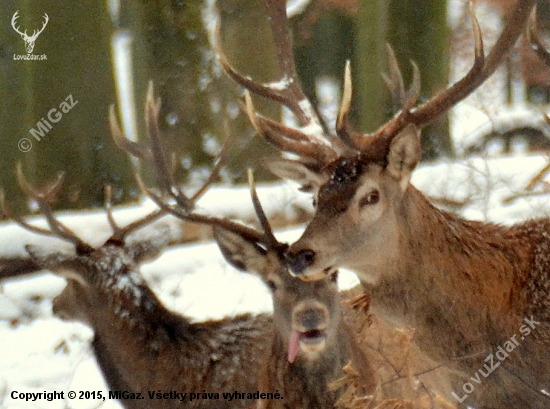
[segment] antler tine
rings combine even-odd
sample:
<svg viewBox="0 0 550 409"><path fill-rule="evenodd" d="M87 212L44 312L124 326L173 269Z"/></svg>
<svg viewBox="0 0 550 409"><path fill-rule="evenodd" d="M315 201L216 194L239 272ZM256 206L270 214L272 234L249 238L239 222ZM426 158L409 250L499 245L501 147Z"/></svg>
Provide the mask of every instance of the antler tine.
<svg viewBox="0 0 550 409"><path fill-rule="evenodd" d="M178 189L174 189L175 185L173 181L173 174L168 164L169 163L163 149L158 121L160 110L160 99L155 100L154 95L153 83L150 81L148 89L146 101L146 119L148 139L150 144L150 149L152 157L152 164L155 170L157 182L160 186L163 193L168 193L175 198L179 205L188 209L192 208L193 205L189 198Z"/></svg>
<svg viewBox="0 0 550 409"><path fill-rule="evenodd" d="M349 147L354 150L359 150L361 143L362 135L354 130L352 128L349 122L349 113L351 108L352 96L352 82L350 62L349 59L346 63L344 77L344 85L341 102L336 121L336 132L339 138Z"/></svg>
<svg viewBox="0 0 550 409"><path fill-rule="evenodd" d="M118 225L114 219L112 211L112 188L110 185L106 185L104 188L105 203L104 205L107 217L108 222L110 226L113 231L113 235L119 235L122 229Z"/></svg>
<svg viewBox="0 0 550 409"><path fill-rule="evenodd" d="M158 209L141 218L138 219L122 228L117 224L113 216L112 209L112 187L109 185L105 185L105 209L108 221L113 233L106 242L117 243L121 244L129 234L162 217L167 214L164 210Z"/></svg>
<svg viewBox="0 0 550 409"><path fill-rule="evenodd" d="M218 25L215 34L215 47L221 66L229 77L238 84L249 90L253 93L280 103L289 108L296 116L301 125L306 126L313 122L322 128L324 124L315 112L300 86L300 82L295 67L290 31L286 22L286 13L285 2L279 1L273 2L266 0L265 4L270 20L278 63L283 76L280 82L264 84L256 82L240 74L232 67L220 46L221 42Z"/></svg>
<svg viewBox="0 0 550 409"><path fill-rule="evenodd" d="M167 164L167 160L163 150L158 121L158 117L160 112L160 99L155 99L153 83L151 81L148 87L145 108L145 114L148 139L147 143L143 144L139 144L129 140L124 137L116 119L115 111L113 106L111 106L110 113L110 118L111 130L113 138L118 147L137 158L146 162L153 167L157 181L163 194L167 194L174 198L180 206L190 209L193 205L192 201L180 190L175 187L172 174Z"/></svg>
<svg viewBox="0 0 550 409"><path fill-rule="evenodd" d="M45 20L41 28L42 29L37 29L33 30L33 35L30 37L34 39L45 29L45 28L49 20L49 16L45 13L44 14L44 20Z"/></svg>
<svg viewBox="0 0 550 409"><path fill-rule="evenodd" d="M188 211L192 210L197 200L206 192L208 188L216 179L219 175L220 170L225 163L231 138L227 138L224 144L216 164L211 172L209 177L205 182L191 198L187 197L176 185L173 179L173 175L167 164L169 162L166 158L161 140L158 122L158 118L160 110L160 98L155 101L152 82L150 82L147 96L146 113L146 117L152 162L155 172L157 183L161 185L161 191L174 199L178 205Z"/></svg>
<svg viewBox="0 0 550 409"><path fill-rule="evenodd" d="M4 216L9 219L12 220L21 227L28 230L42 235L51 236L55 236L54 233L49 230L32 225L28 223L20 217L17 216L12 213L7 204L5 198L5 194L3 190L0 190L0 205Z"/></svg>
<svg viewBox="0 0 550 409"><path fill-rule="evenodd" d="M160 110L160 99L154 97L154 89L151 81L148 87L145 111L148 138L148 142L145 146L128 140L123 136L116 120L113 107L111 111L110 118L112 133L118 146L139 159L147 162L153 167L156 179L161 188L162 195L167 196L175 200L177 208L173 208L164 201L161 196L155 194L149 189L145 185L139 174L136 174L136 180L142 191L146 193L157 205L159 209L142 218L135 221L124 228L118 227L114 221L110 207L110 196L107 197L107 215L113 231L110 241L121 241L132 232L169 213L181 218L191 219L190 213L196 202L206 191L219 175L220 170L225 163L227 156L230 138L225 142L216 164L207 180L190 199L184 192L176 186L163 148L158 121ZM109 195L109 189L105 192ZM193 220L197 219L193 215Z"/></svg>
<svg viewBox="0 0 550 409"><path fill-rule="evenodd" d="M320 144L312 140L311 136L295 129L284 125L262 116L256 113L253 104L249 91L245 91L245 101L247 114L252 124L259 134L272 144L282 151L294 153L303 158L308 158L318 163L327 163L336 158L336 152L327 144Z"/></svg>
<svg viewBox="0 0 550 409"><path fill-rule="evenodd" d="M335 152L328 153L328 151L340 148L338 141L334 141L325 123L303 91L296 69L290 28L288 27L285 2L280 0L263 0L268 15L278 63L283 78L279 82L265 84L256 82L240 74L232 67L221 49L219 34L219 25L216 31L215 49L218 54L220 63L227 75L237 83L252 93L277 102L287 107L296 117L303 128L307 128L306 132L290 129L261 117L254 121L257 128L264 137L282 151L293 152L315 160L325 160L329 161L336 157ZM322 155L311 155L311 151L323 149ZM304 144L312 144L311 148L303 148ZM301 142L297 144L292 142L296 138ZM253 120L253 116L248 112L249 117Z"/></svg>
<svg viewBox="0 0 550 409"><path fill-rule="evenodd" d="M26 30L23 32L20 31L19 26L16 26L16 22L19 17L18 10L13 14L12 21L11 20L12 26L17 33L23 36L26 36Z"/></svg>
<svg viewBox="0 0 550 409"><path fill-rule="evenodd" d="M36 190L29 184L24 175L21 162L18 162L16 166L16 174L18 183L23 192L28 196L32 198L38 202L43 202L50 203L55 200L56 197L63 184L65 175L64 172L59 172L56 178L53 182L49 183L49 187L45 187L42 192Z"/></svg>
<svg viewBox="0 0 550 409"><path fill-rule="evenodd" d="M257 194L254 177L252 169L248 169L248 181L250 189L250 192L255 212L259 220L263 230L267 244L271 248L276 249L285 246L278 241L275 236L267 218Z"/></svg>
<svg viewBox="0 0 550 409"><path fill-rule="evenodd" d="M381 138L388 138L392 136L407 124L412 108L413 110L420 94L420 72L417 65L411 61L413 69L413 78L410 88L406 93L401 72L398 65L395 55L391 47L387 45L388 56L390 67L390 77L384 75L384 80L392 94L394 105L401 105L401 111L388 122L376 131L373 136L365 136L353 130L350 125L348 116L351 105L352 94L351 75L349 60L346 64L343 95L336 123L336 131L341 140L345 142L348 146L357 151L364 151L371 145L374 140Z"/></svg>
<svg viewBox="0 0 550 409"><path fill-rule="evenodd" d="M375 133L375 137L388 138L394 135L402 129L410 121L411 111L415 106L420 94L421 81L420 78L420 72L418 66L412 60L411 62L413 69L413 77L411 85L408 91L403 96L404 102L401 111L383 126L378 129ZM363 141L362 148L370 143L373 138L364 138Z"/></svg>
<svg viewBox="0 0 550 409"><path fill-rule="evenodd" d="M265 245L269 245L265 237L255 230L239 223L233 222L227 219L195 213L191 208L185 206L181 206L177 199L175 205L168 204L164 198L154 192L145 185L139 174L136 174L136 179L140 189L160 208L159 212L172 214L174 216L186 221L200 224L215 225L237 233L243 237ZM193 199L203 194L205 190L205 186L210 185L214 179L211 177L193 197ZM169 196L175 199L175 193L176 191L183 195L176 186L172 186L169 192Z"/></svg>
<svg viewBox="0 0 550 409"><path fill-rule="evenodd" d="M271 84L264 84L256 82L240 74L236 69L232 67L220 46L219 31L219 26L217 26L215 32L216 38L214 47L223 70L234 82L255 94L280 103L286 105L289 103L287 94L281 91L281 89Z"/></svg>
<svg viewBox="0 0 550 409"><path fill-rule="evenodd" d="M395 112L402 107L402 105L406 99L406 92L402 75L394 52L390 44L386 44L386 46L388 57L390 73L389 77L385 74L383 74L383 79L391 93L394 107Z"/></svg>
<svg viewBox="0 0 550 409"><path fill-rule="evenodd" d="M208 178L205 182L190 199L192 203L196 203L206 192L211 185L219 176L221 170L226 163L228 155L229 149L232 139L230 134L227 129L227 122L225 125L226 135L226 139L222 147L222 149L213 168L212 169Z"/></svg>
<svg viewBox="0 0 550 409"><path fill-rule="evenodd" d="M323 126L323 121L317 115L312 105L301 88L295 65L292 37L288 24L288 20L286 12L286 1L276 0L264 0L264 5L267 11L275 45L275 50L279 67L284 74L288 89L288 106L291 111L296 114L303 126L312 122L317 122L318 126Z"/></svg>
<svg viewBox="0 0 550 409"><path fill-rule="evenodd" d="M168 213L186 221L202 224L215 225L235 232L248 239L267 245L266 239L260 233L253 229L226 219L200 214L193 211L195 202L202 195L215 179L224 162L227 155L229 138L225 143L217 163L209 178L197 192L190 199L176 186L170 173L157 165L158 162L164 163L164 158L158 129L154 124L154 107L149 103L148 115L150 115L148 123L153 132L149 132L149 137L156 138L151 140L151 149L157 151L153 154L152 152L154 171L158 179L162 181L164 188L163 197L155 193L145 185L139 174L136 174L136 180L140 188L159 208L158 213L153 213L146 217L153 218ZM166 195L177 202L173 205L168 204L166 200ZM148 221L144 219L135 223L145 223ZM148 96L153 96L151 91ZM153 99L148 97L149 101Z"/></svg>
<svg viewBox="0 0 550 409"><path fill-rule="evenodd" d="M463 78L413 111L408 120L419 127L423 127L467 96L487 79L496 69L502 60L513 46L524 28L536 0L518 0L515 7L497 41L486 58L484 56L482 35L471 1L469 5L470 13L473 23L475 43L475 59L472 68Z"/></svg>
<svg viewBox="0 0 550 409"><path fill-rule="evenodd" d="M533 50L542 61L550 68L550 53L545 47L537 34L538 29L537 27L536 10L536 6L532 12L530 18L529 23L526 30L526 36Z"/></svg>
<svg viewBox="0 0 550 409"><path fill-rule="evenodd" d="M158 209L139 219L131 223L125 227L114 230L114 232L108 240L109 242L113 242L122 243L128 235L132 233L162 217L166 215L166 211L163 209ZM110 226L113 227L113 225Z"/></svg>
<svg viewBox="0 0 550 409"><path fill-rule="evenodd" d="M203 224L216 225L236 232L243 236L255 241L265 243L260 233L243 225L219 218L200 214L193 212L196 201L202 196L217 177L226 160L231 138L227 138L218 159L208 179L190 199L176 185L173 179L172 174L166 165L166 157L164 153L158 125L158 116L160 108L160 100L155 100L152 84L150 84L147 95L146 114L149 142L150 147L144 148L138 145L137 152L143 152L148 149L147 153L137 158L149 158L154 170L158 183L162 185L161 195L155 193L145 185L139 174L136 174L136 179L140 188L160 209L122 229L116 227L115 223L110 222L115 232L111 240L122 239L131 231L135 230L157 218L169 213L181 219L191 222ZM167 197L175 200L175 204L171 205L166 202Z"/></svg>
<svg viewBox="0 0 550 409"><path fill-rule="evenodd" d="M123 133L118 123L116 116L115 110L115 106L111 104L109 111L109 119L111 134L116 145L122 150L141 160L151 163L152 159L152 156L149 148L147 147L132 141L124 137Z"/></svg>
<svg viewBox="0 0 550 409"><path fill-rule="evenodd" d="M54 215L50 204L57 195L64 181L64 173L60 172L55 180L47 188L43 188L43 191L38 191L31 186L26 179L23 172L21 163L17 163L16 170L17 180L20 187L25 194L36 201L41 211L45 218L50 230L37 227L28 223L21 218L13 215L6 205L3 195L1 199L3 211L6 215L19 225L24 228L39 234L58 238L72 243L75 247L76 252L81 254L91 251L92 248L78 237L74 232L58 220Z"/></svg>

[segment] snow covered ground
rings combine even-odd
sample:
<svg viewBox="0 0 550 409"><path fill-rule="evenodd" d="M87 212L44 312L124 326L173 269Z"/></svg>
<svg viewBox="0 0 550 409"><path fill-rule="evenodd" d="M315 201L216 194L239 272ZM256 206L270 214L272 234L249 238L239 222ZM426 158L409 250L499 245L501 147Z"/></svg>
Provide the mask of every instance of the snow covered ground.
<svg viewBox="0 0 550 409"><path fill-rule="evenodd" d="M100 405L92 400L80 400L27 402L10 398L11 392L76 391L107 390L93 358L89 345L93 335L90 329L81 324L63 322L51 315L51 301L63 288L64 280L49 274L40 274L33 277L7 281L3 284L0 296L0 406L6 408L116 408L116 401L106 401ZM269 294L261 282L252 276L236 272L224 262L215 244L210 243L171 247L160 258L142 268L143 275L168 308L200 320L214 319L247 311L270 311ZM467 218L509 223L532 217L550 215L550 195L520 198L505 206L502 201L522 192L525 185L547 163L548 158L538 155L496 159L472 159L456 163L439 163L421 166L414 174L413 183L436 201L461 205L461 213ZM247 188L233 189L234 195L229 199L226 188L215 188L210 191L201 203L204 208L215 210L215 204L221 205L226 214L253 215ZM23 246L31 242L44 248L61 248L57 242L24 232L18 227L8 224L0 228L0 257L24 252ZM96 245L109 235L107 224L101 212L66 215L61 218L85 239ZM297 193L293 186L281 184L260 189L260 197L270 211L298 202L307 207L307 195ZM151 206L146 205L138 209L125 209L115 213L118 220L131 219ZM280 240L292 241L301 233L298 229L280 234ZM354 279L351 274L343 277L345 287L353 285ZM170 234L178 234L171 221L165 221L173 230ZM141 234L152 234L153 228Z"/></svg>

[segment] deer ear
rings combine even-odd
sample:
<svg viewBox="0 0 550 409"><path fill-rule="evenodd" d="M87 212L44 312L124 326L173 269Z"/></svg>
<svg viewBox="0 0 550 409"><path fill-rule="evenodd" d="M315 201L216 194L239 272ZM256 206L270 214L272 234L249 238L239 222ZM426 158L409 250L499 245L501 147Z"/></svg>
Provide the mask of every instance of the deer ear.
<svg viewBox="0 0 550 409"><path fill-rule="evenodd" d="M214 237L221 251L223 256L227 262L238 270L259 274L261 275L265 268L267 262L266 251L256 243L248 240L237 234L218 226L213 227Z"/></svg>
<svg viewBox="0 0 550 409"><path fill-rule="evenodd" d="M48 254L45 250L33 245L26 245L25 248L31 259L41 268L49 270L53 273L67 279L71 279L77 281L85 287L89 285L84 278L87 267L86 263L76 256L71 254L57 253L52 253Z"/></svg>
<svg viewBox="0 0 550 409"><path fill-rule="evenodd" d="M420 132L415 125L409 124L392 140L387 159L388 164L386 169L391 176L399 181L403 190L405 190L410 180L411 174L421 159Z"/></svg>
<svg viewBox="0 0 550 409"><path fill-rule="evenodd" d="M313 191L317 191L325 182L326 177L320 172L315 171L302 162L297 160L293 160L280 158L275 159L269 158L262 161L263 166L267 168L272 173L280 178L294 181L301 185L300 190L308 192Z"/></svg>

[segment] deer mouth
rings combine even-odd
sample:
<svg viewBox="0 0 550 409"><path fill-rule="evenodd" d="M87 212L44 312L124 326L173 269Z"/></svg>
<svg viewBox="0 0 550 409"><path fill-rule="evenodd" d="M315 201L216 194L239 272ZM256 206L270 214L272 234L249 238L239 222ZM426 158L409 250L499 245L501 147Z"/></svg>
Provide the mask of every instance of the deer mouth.
<svg viewBox="0 0 550 409"><path fill-rule="evenodd" d="M332 266L327 267L327 268L310 272L309 271L305 271L299 274L297 274L290 270L290 274L298 278L302 281L307 282L314 281L318 281L324 279L328 275L332 273L336 269Z"/></svg>
<svg viewBox="0 0 550 409"><path fill-rule="evenodd" d="M326 331L319 329L313 329L315 330L301 331L293 330L291 334L289 342L288 357L289 363L293 363L295 360L299 350L301 350L308 355L316 354L324 349L326 338Z"/></svg>

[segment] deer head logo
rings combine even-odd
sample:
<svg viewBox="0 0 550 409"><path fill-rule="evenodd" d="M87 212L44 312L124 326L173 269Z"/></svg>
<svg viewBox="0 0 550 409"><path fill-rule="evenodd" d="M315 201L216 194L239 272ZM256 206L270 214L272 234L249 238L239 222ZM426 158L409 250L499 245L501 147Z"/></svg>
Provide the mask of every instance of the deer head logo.
<svg viewBox="0 0 550 409"><path fill-rule="evenodd" d="M45 20L40 30L34 30L32 35L30 36L27 35L26 30L23 32L20 31L19 27L16 26L16 21L19 16L17 10L12 18L12 21L11 21L13 29L22 37L25 42L25 47L28 54L32 53L36 40L39 35L44 29L48 23L49 19L48 15L44 12L44 18Z"/></svg>

